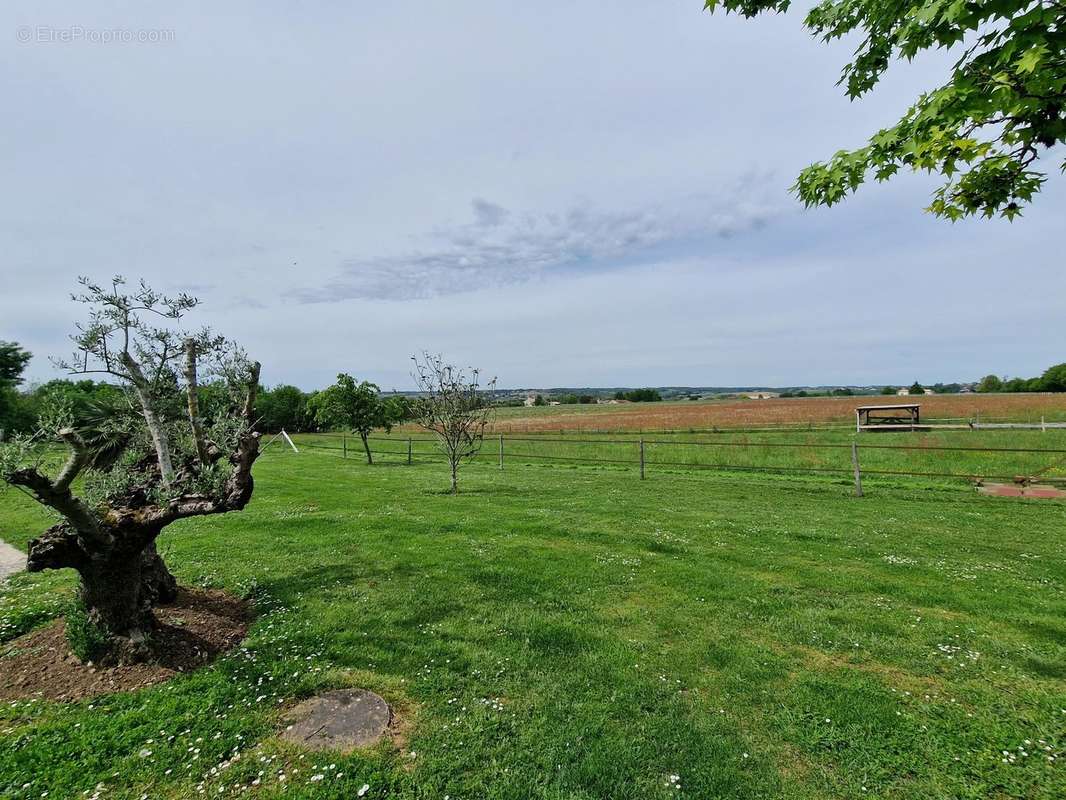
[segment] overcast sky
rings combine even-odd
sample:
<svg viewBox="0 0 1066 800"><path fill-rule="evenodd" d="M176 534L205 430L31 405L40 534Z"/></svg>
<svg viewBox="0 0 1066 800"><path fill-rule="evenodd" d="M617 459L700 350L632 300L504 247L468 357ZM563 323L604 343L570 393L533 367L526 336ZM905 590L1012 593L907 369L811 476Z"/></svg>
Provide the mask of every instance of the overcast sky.
<svg viewBox="0 0 1066 800"><path fill-rule="evenodd" d="M1066 277L1061 254L1066 188L1053 159L1043 161L1051 182L1020 221L945 223L923 212L936 182L922 175L870 186L838 208L806 211L787 191L799 169L893 122L919 92L942 83L951 59L940 53L894 69L873 95L851 104L834 84L851 48L819 44L802 29L803 3L785 16L747 21L701 12L701 0L366 2L92 3L6 0L1 35L0 339L16 340L32 351L31 379L55 377L46 356L63 353L77 310L67 299L78 275L144 277L161 289L190 289L206 302L192 317L242 341L263 364L264 381L319 388L343 370L390 388L409 388L409 356L425 348L498 375L501 386L760 385L927 382L977 378L989 372L1030 376L1065 358L1062 330ZM141 36L162 41L97 41Z"/></svg>

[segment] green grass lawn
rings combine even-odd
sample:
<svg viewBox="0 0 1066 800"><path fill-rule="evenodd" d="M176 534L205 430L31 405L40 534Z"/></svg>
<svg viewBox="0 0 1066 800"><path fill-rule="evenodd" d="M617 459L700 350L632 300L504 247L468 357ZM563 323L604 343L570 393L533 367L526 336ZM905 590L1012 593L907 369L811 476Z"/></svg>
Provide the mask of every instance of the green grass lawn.
<svg viewBox="0 0 1066 800"><path fill-rule="evenodd" d="M448 496L444 465L433 462L371 466L325 451L289 452L273 446L256 467L256 495L246 512L174 524L159 543L182 582L218 586L255 597L262 612L242 650L164 686L67 705L23 701L0 706L0 797L30 798L116 798L352 798L367 784L366 798L827 798L1060 798L1066 795L1066 546L1066 504L985 498L962 486L869 484L867 498L852 498L847 476L810 481L770 475L670 472L637 481L631 471L541 465L497 470L487 461L463 470L459 497ZM343 757L302 752L275 739L280 708L321 689L350 685L370 687L394 704L405 728L403 745ZM0 596L0 638L7 639L60 612L74 585L69 574L13 578ZM47 519L22 494L0 494L0 537L22 548Z"/></svg>

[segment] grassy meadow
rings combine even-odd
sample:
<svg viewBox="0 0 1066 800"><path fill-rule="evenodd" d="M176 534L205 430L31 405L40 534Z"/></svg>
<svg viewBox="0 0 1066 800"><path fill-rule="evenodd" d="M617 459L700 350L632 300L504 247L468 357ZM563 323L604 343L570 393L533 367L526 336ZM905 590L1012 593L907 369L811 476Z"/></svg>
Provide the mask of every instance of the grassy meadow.
<svg viewBox="0 0 1066 800"><path fill-rule="evenodd" d="M257 492L246 512L176 523L160 538L160 546L183 583L222 587L252 598L261 612L243 647L202 670L149 689L66 704L6 700L0 708L0 796L15 798L528 798L590 800L602 798L1058 798L1066 794L1066 544L1066 504L982 497L962 485L876 483L863 500L851 497L847 479L678 471L635 480L630 467L616 470L543 463L499 471L490 460L463 469L460 496L449 496L444 466L431 459L373 465L307 447L298 455L273 445L256 466ZM281 710L321 689L354 685L376 690L398 713L396 740L346 757L305 752L276 740ZM0 639L6 640L61 613L73 589L70 573L14 576L0 591ZM44 514L20 493L0 494L0 536L20 548L48 522Z"/></svg>

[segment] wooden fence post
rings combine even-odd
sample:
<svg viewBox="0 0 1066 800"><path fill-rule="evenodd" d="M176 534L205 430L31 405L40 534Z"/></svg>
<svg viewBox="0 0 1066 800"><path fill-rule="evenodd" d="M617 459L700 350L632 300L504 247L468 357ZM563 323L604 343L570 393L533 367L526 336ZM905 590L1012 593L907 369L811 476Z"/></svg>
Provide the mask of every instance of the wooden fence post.
<svg viewBox="0 0 1066 800"><path fill-rule="evenodd" d="M499 434L499 469L503 471L504 465L504 439L503 434Z"/></svg>
<svg viewBox="0 0 1066 800"><path fill-rule="evenodd" d="M863 493L861 479L861 474L858 455L858 448L857 443L852 442L851 452L855 486L855 493L857 497L862 497Z"/></svg>
<svg viewBox="0 0 1066 800"><path fill-rule="evenodd" d="M412 464L412 438L408 436L407 445L407 464L410 465Z"/></svg>
<svg viewBox="0 0 1066 800"><path fill-rule="evenodd" d="M645 447L644 440L641 436L639 443L640 457L640 479L645 480Z"/></svg>
<svg viewBox="0 0 1066 800"><path fill-rule="evenodd" d="M346 435L342 435L342 457L347 459L347 439Z"/></svg>

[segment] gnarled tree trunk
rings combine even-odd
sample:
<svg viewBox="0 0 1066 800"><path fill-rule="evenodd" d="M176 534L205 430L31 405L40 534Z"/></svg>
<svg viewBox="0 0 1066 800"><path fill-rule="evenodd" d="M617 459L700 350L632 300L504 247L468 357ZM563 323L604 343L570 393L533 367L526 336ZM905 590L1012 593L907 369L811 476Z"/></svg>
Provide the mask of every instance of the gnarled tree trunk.
<svg viewBox="0 0 1066 800"><path fill-rule="evenodd" d="M129 663L147 656L146 644L154 626L153 605L174 601L177 583L156 551L154 539L162 529L153 525L131 529L127 526L123 529L93 531L95 545L88 545L85 538L68 521L52 527L40 537L30 542L27 569L32 572L69 567L76 570L80 577L79 597L85 607L90 622L110 638L109 646L98 660L104 663Z"/></svg>
<svg viewBox="0 0 1066 800"><path fill-rule="evenodd" d="M176 587L162 577L162 573L173 580L155 551L154 538L162 528L134 528L114 526L102 521L90 529L79 529L68 521L55 525L38 538L30 541L27 568L31 573L48 569L73 568L80 574L79 595L91 624L108 637L106 652L98 654L98 660L104 663L127 663L141 659L147 654L146 645L154 625L151 607L164 596L172 596ZM149 577L152 570L160 574Z"/></svg>
<svg viewBox="0 0 1066 800"><path fill-rule="evenodd" d="M106 652L99 654L97 659L102 663L126 663L141 660L147 655L147 647L155 622L152 612L152 603L143 581L143 553L130 553L119 550L93 558L79 571L81 582L79 593L91 624L108 634L109 640Z"/></svg>
<svg viewBox="0 0 1066 800"><path fill-rule="evenodd" d="M159 555L154 540L142 550L141 559L141 578L142 590L150 600L152 606L174 602L177 596L177 580L167 567L163 558Z"/></svg>

